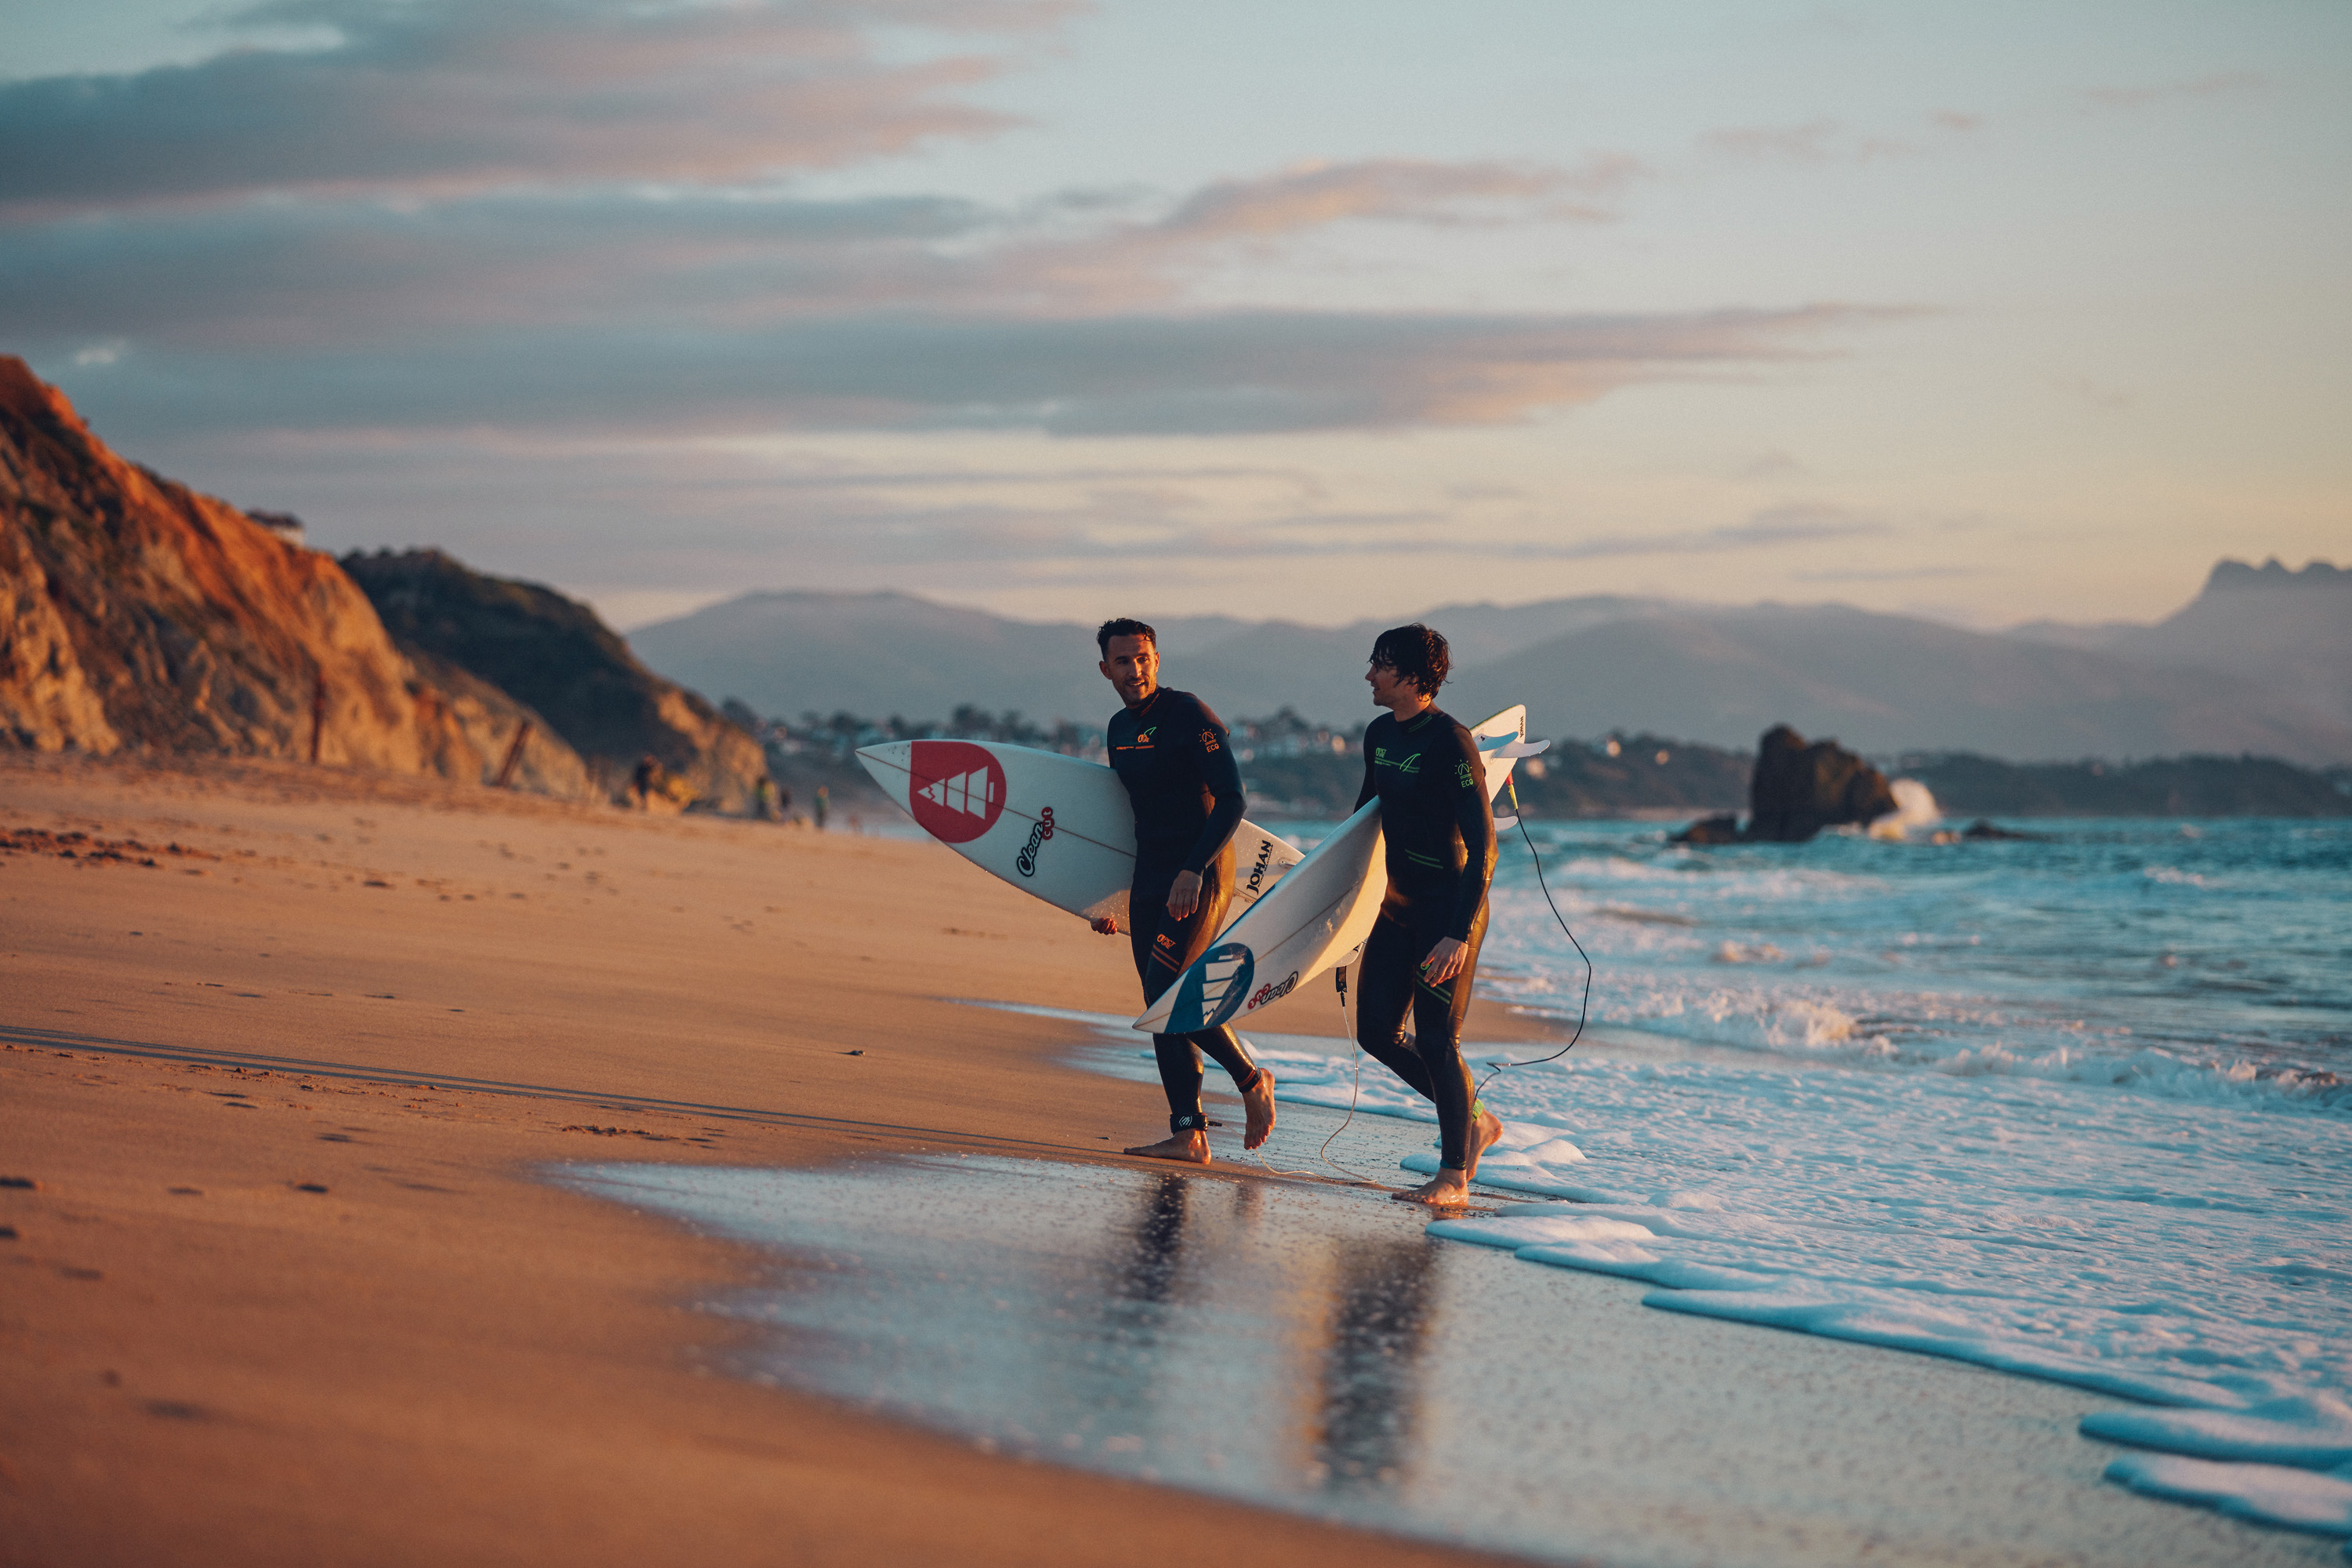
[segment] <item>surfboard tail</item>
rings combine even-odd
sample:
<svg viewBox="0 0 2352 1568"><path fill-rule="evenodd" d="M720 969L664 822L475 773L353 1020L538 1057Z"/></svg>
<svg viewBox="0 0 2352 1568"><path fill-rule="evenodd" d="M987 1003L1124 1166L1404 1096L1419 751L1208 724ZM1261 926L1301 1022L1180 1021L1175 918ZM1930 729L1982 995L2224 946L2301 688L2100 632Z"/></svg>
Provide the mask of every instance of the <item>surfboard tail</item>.
<svg viewBox="0 0 2352 1568"><path fill-rule="evenodd" d="M1272 1003L1326 969L1369 933L1385 881L1376 874L1381 842L1377 803L1368 805L1286 873L1283 880L1238 920L1131 1026L1142 1032L1188 1034L1230 1023Z"/></svg>
<svg viewBox="0 0 2352 1568"><path fill-rule="evenodd" d="M1237 826L1233 840L1234 854L1234 883L1226 921L1219 934L1230 930L1304 858L1304 853L1286 840L1245 819Z"/></svg>
<svg viewBox="0 0 2352 1568"><path fill-rule="evenodd" d="M1141 1032L1187 1034L1243 1019L1336 965L1370 934L1386 888L1376 802L1369 804L1284 876L1283 881L1223 931L1210 949L1131 1026ZM1545 742L1528 742L1526 707L1514 704L1471 728L1482 757L1490 798L1500 795L1517 759L1541 752Z"/></svg>
<svg viewBox="0 0 2352 1568"><path fill-rule="evenodd" d="M1527 721L1524 704L1507 707L1469 729L1479 751L1490 803L1498 801L1518 757L1533 753L1524 750Z"/></svg>

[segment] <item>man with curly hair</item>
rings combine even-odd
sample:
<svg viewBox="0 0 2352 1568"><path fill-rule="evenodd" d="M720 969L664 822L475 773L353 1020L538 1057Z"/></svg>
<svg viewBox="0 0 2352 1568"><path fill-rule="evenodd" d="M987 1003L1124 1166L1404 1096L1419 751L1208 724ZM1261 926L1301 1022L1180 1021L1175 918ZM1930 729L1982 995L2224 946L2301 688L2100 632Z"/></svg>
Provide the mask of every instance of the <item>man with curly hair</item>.
<svg viewBox="0 0 2352 1568"><path fill-rule="evenodd" d="M1375 641L1367 677L1375 704L1389 710L1366 727L1364 781L1356 807L1378 798L1385 847L1387 885L1380 914L1358 965L1358 1038L1363 1048L1437 1108L1441 1134L1441 1170L1433 1180L1396 1198L1441 1207L1463 1205L1480 1154L1501 1134L1501 1122L1475 1100L1471 1074L1459 1051L1459 1037L1487 919L1486 896L1496 860L1496 837L1482 760L1469 731L1433 704L1450 671L1450 652L1443 636L1417 623L1383 632ZM1415 1027L1409 1037L1402 1027L1408 1008Z"/></svg>

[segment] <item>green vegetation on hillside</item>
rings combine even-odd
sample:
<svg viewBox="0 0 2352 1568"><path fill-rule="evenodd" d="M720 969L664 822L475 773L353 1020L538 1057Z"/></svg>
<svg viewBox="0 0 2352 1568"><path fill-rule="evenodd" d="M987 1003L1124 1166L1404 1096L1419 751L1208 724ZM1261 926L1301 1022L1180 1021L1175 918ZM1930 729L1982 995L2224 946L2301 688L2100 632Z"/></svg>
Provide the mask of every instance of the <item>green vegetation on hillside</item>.
<svg viewBox="0 0 2352 1568"><path fill-rule="evenodd" d="M1879 761L1888 777L1916 777L1929 787L1946 816L2315 816L2352 815L2352 769L2324 773L2265 757L2195 757L2137 763L2015 763L1969 753L1913 753ZM1550 749L1518 764L1513 784L1530 819L1671 817L1747 810L1755 755L1643 733L1555 741ZM763 740L772 774L803 802L824 783L836 801L855 795L882 805L854 757L856 747L891 740L939 738L989 740L1102 760L1101 731L1066 723L1038 725L1016 712L993 713L966 705L946 721L868 720L845 712L806 715L793 727L761 720L732 700L726 714ZM1265 819L1338 819L1351 811L1362 781L1361 726L1344 731L1312 723L1286 709L1272 716L1230 722L1253 816Z"/></svg>
<svg viewBox="0 0 2352 1568"><path fill-rule="evenodd" d="M2118 763L2098 762L2016 763L1969 753L1905 755L1888 771L1926 783L1946 815L2016 816L2274 816L2301 817L2352 815L2352 772L2324 773L2269 758L2200 756Z"/></svg>

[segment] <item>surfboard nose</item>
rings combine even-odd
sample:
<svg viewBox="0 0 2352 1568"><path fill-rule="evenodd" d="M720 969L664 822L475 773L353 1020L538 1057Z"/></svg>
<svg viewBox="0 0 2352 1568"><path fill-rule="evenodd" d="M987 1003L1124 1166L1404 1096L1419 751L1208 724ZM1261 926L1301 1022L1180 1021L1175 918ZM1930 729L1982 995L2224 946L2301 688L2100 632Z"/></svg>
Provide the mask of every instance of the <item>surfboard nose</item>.
<svg viewBox="0 0 2352 1568"><path fill-rule="evenodd" d="M869 775L889 798L903 806L908 802L912 742L890 742L857 749L854 754Z"/></svg>

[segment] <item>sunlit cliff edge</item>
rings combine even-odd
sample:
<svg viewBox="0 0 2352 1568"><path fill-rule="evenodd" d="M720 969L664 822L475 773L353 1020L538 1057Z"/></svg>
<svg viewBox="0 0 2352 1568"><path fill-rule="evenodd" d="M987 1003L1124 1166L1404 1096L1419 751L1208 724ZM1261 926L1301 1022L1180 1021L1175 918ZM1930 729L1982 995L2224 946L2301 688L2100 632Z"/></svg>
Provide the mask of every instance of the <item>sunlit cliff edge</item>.
<svg viewBox="0 0 2352 1568"><path fill-rule="evenodd" d="M92 433L63 395L14 357L0 356L0 747L109 754L127 751L275 758L508 785L567 799L610 798L638 752L656 752L721 809L743 807L758 781L757 746L705 718L699 700L648 675L640 724L606 724L594 739L615 756L586 759L564 731L484 672L422 647L403 647L343 565L240 510L126 461ZM666 722L670 709L691 721Z"/></svg>

